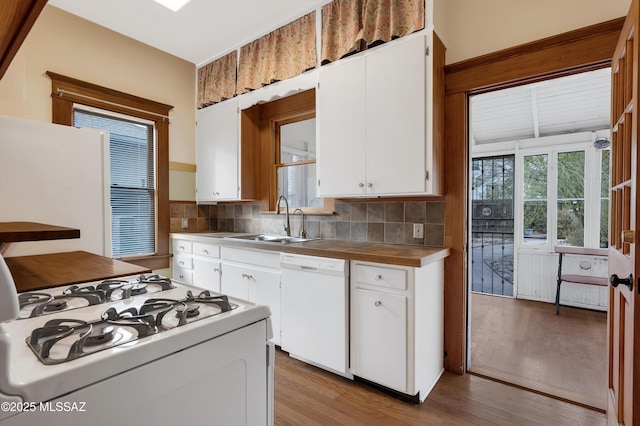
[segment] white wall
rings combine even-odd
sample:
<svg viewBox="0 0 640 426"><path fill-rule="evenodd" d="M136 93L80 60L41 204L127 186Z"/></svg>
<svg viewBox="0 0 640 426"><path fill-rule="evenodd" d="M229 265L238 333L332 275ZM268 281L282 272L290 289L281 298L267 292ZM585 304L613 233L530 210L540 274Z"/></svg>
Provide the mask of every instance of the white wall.
<svg viewBox="0 0 640 426"><path fill-rule="evenodd" d="M435 0L435 29L447 48L446 64L450 64L562 33L627 15L631 0L537 0L533 1L517 0Z"/></svg>
<svg viewBox="0 0 640 426"><path fill-rule="evenodd" d="M521 250L517 255L517 297L520 298L555 303L556 290L557 286L556 279L558 264L558 254ZM562 283L560 303L564 305L606 311L608 306L608 288L589 285L570 283ZM562 273L607 277L607 259L587 256L564 255ZM585 262L583 268L580 267L581 262ZM583 269L589 263L589 269Z"/></svg>

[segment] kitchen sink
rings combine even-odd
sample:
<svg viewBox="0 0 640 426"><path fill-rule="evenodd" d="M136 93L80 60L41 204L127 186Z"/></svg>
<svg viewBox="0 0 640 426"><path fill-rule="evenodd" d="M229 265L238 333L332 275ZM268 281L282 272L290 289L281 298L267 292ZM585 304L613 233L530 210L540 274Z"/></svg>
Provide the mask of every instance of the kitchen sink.
<svg viewBox="0 0 640 426"><path fill-rule="evenodd" d="M285 236L281 235L263 234L250 234L252 235L228 236L224 237L224 239L232 240L249 241L253 241L269 243L285 244L301 242L310 241L318 238L297 237Z"/></svg>

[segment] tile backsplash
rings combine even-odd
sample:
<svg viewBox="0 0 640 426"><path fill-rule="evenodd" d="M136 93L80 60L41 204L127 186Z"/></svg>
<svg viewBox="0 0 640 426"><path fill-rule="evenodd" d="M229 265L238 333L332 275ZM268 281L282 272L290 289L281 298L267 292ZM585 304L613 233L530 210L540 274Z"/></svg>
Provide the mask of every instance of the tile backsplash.
<svg viewBox="0 0 640 426"><path fill-rule="evenodd" d="M191 232L209 232L217 230L217 205L197 205L194 203L175 201L170 201L170 233ZM182 223L183 219L187 220L188 228L183 228Z"/></svg>
<svg viewBox="0 0 640 426"><path fill-rule="evenodd" d="M305 226L308 236L327 239L377 242L444 247L444 201L410 201L350 202L336 201L334 215L321 215L305 214ZM174 231L174 213L172 204L172 232L202 232L199 224L202 218L210 217L209 230L234 232L269 233L282 234L285 216L261 212L258 204L241 204L219 204L215 206L209 206L209 212L197 212L198 225L194 231L178 229ZM290 216L292 235L300 235L301 215ZM413 223L424 224L424 237L417 239L413 238Z"/></svg>

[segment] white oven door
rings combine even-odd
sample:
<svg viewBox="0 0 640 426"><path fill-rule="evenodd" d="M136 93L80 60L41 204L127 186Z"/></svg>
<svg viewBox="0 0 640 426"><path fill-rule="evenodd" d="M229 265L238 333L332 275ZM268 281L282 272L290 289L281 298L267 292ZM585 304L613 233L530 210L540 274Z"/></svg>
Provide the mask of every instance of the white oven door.
<svg viewBox="0 0 640 426"><path fill-rule="evenodd" d="M267 340L269 331L267 319L172 354L49 402L35 404L34 411L20 413L3 421L2 426L21 425L128 425L269 425L273 423L273 374L274 348ZM174 339L179 348L179 334Z"/></svg>

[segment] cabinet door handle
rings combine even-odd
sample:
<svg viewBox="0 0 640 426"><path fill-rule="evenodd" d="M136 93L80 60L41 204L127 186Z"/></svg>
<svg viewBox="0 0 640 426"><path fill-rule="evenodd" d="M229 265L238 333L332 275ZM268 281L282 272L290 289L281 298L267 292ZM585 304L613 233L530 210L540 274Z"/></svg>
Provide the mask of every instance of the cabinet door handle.
<svg viewBox="0 0 640 426"><path fill-rule="evenodd" d="M186 248L183 246L179 246L179 250L183 250Z"/></svg>
<svg viewBox="0 0 640 426"><path fill-rule="evenodd" d="M247 274L243 273L242 276L244 278L251 279L254 277L250 274Z"/></svg>
<svg viewBox="0 0 640 426"><path fill-rule="evenodd" d="M377 308L378 307L382 305L382 302L380 301L375 301L374 304Z"/></svg>
<svg viewBox="0 0 640 426"><path fill-rule="evenodd" d="M208 255L209 254L208 250L204 249L203 252L203 254Z"/></svg>
<svg viewBox="0 0 640 426"><path fill-rule="evenodd" d="M364 186L364 183L361 182L357 185L361 188L365 187Z"/></svg>
<svg viewBox="0 0 640 426"><path fill-rule="evenodd" d="M378 275L375 275L374 279L377 281L381 280L382 279L382 275L380 274L376 274Z"/></svg>
<svg viewBox="0 0 640 426"><path fill-rule="evenodd" d="M184 261L179 261L179 263L178 261L179 265L184 266Z"/></svg>
<svg viewBox="0 0 640 426"><path fill-rule="evenodd" d="M372 182L371 184L370 182L366 185L370 188L372 188L373 184L372 186Z"/></svg>

